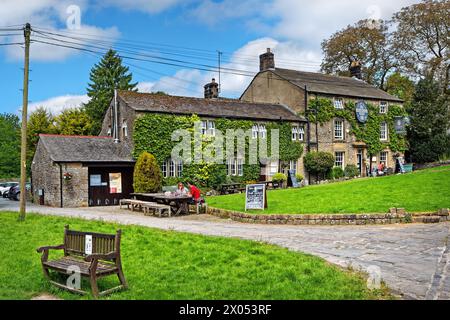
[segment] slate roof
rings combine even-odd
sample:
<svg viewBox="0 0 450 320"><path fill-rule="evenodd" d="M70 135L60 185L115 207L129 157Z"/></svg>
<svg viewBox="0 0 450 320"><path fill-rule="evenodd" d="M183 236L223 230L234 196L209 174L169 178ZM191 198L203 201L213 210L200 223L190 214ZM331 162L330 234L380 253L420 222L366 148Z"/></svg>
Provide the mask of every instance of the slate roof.
<svg viewBox="0 0 450 320"><path fill-rule="evenodd" d="M380 89L361 80L349 77L336 76L319 73L307 72L280 68L276 68L271 70L273 73L295 85L303 89L306 85L309 92L342 96L348 97L372 99L395 102L403 102L402 100Z"/></svg>
<svg viewBox="0 0 450 320"><path fill-rule="evenodd" d="M70 136L58 135L40 134L40 141L48 152L52 161L57 162L134 162L131 156L131 152L125 149L123 143L115 143L111 137L93 136Z"/></svg>
<svg viewBox="0 0 450 320"><path fill-rule="evenodd" d="M144 112L150 112L189 115L195 114L200 116L204 116L216 118L234 118L258 120L265 120L306 121L305 118L299 116L288 107L280 104L254 103L250 103L235 99L209 99L145 93L141 93L129 91L118 91L118 96L131 108L137 111Z"/></svg>

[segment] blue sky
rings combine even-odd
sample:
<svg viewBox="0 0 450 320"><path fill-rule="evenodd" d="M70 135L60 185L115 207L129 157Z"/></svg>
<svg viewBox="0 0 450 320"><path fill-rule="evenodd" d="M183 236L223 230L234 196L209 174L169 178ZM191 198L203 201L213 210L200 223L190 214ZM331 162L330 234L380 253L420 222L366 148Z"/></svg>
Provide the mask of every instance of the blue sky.
<svg viewBox="0 0 450 320"><path fill-rule="evenodd" d="M359 0L333 1L269 0L265 1L249 0L202 1L198 0L103 0L3 0L0 9L0 27L31 23L33 28L66 35L102 39L115 46L131 40L142 46L158 45L159 50L150 52L162 57L194 61L201 64L215 65L216 50L224 51L223 63L225 67L241 70L251 74L258 70L258 55L270 46L275 53L277 66L312 71L318 71L321 59L320 42L337 30L364 18L388 18L403 6L418 2L410 0L392 1L373 1ZM30 110L42 105L57 113L64 108L75 106L88 99L85 95L90 70L99 58L86 53L33 42L31 46L30 101ZM152 91L161 90L178 95L201 96L204 84L213 77L218 77L216 72L206 72L184 67L175 67L147 62L126 60L125 63L135 65L130 67L141 91ZM2 97L0 112L18 113L22 102L23 49L18 46L0 47L0 61ZM222 74L222 96L238 97L252 77L231 74ZM21 36L0 36L0 43L16 42ZM195 56L195 59L168 55L160 51ZM78 46L83 47L100 44L93 42L83 43Z"/></svg>

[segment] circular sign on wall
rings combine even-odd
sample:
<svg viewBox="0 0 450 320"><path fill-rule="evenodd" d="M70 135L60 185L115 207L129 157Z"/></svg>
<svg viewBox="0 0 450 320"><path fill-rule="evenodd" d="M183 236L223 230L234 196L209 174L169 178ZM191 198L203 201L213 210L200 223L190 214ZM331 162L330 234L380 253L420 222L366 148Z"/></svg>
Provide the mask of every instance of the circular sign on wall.
<svg viewBox="0 0 450 320"><path fill-rule="evenodd" d="M368 111L367 104L363 101L358 101L356 104L356 111L355 109L357 120L362 123L363 123L367 122L368 116Z"/></svg>

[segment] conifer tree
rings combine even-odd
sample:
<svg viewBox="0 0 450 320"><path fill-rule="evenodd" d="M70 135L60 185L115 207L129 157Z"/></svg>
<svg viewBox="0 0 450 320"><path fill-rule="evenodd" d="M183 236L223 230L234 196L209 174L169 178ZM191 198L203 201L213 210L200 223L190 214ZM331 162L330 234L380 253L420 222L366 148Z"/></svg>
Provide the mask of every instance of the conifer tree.
<svg viewBox="0 0 450 320"><path fill-rule="evenodd" d="M88 84L87 93L91 100L85 104L85 109L92 121L92 128L91 133L95 135L99 134L104 116L105 113L108 108L110 103L114 96L114 89L125 90L131 90L135 91L137 83L132 83L132 75L129 71L128 67L122 65L122 59L118 56L116 51L110 49L104 56L98 64L95 64L90 73L90 83Z"/></svg>

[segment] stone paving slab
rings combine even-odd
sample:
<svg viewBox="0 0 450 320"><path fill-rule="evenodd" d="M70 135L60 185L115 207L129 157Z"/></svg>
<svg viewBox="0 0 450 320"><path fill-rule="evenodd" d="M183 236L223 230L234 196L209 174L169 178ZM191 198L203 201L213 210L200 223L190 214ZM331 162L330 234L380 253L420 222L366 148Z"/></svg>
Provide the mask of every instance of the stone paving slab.
<svg viewBox="0 0 450 320"><path fill-rule="evenodd" d="M345 267L350 267L364 271L371 266L379 266L383 280L395 292L400 292L405 299L450 299L450 256L447 244L450 228L450 223L370 226L296 226L243 224L206 215L169 218L148 217L114 207L82 208L73 209L63 208L53 208L29 205L28 211L48 215L65 216L143 226L206 235L232 237L266 242L321 257L330 262ZM0 199L0 210L18 211L18 202Z"/></svg>

